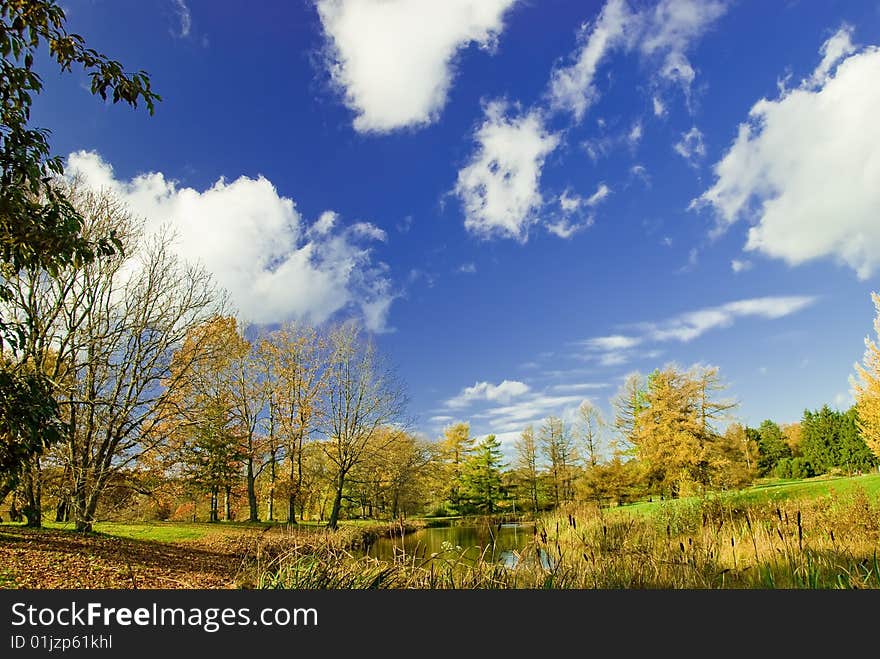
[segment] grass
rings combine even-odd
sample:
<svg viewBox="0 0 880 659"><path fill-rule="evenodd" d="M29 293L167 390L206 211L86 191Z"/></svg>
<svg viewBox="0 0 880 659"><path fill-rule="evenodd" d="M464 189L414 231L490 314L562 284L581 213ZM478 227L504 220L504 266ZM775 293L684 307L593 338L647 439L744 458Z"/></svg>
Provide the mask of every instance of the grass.
<svg viewBox="0 0 880 659"><path fill-rule="evenodd" d="M840 477L823 476L806 479L780 479L768 480L744 489L719 495L732 497L745 502L757 504L766 503L776 503L788 500L813 498L838 493L852 492L856 487L863 490L870 496L880 496L880 474L868 474L860 476ZM694 501L699 501L701 497L687 497L671 501L643 501L630 504L620 507L633 513L650 514L662 507L673 505L691 505Z"/></svg>
<svg viewBox="0 0 880 659"><path fill-rule="evenodd" d="M534 535L515 556L515 560L504 564L491 560L491 547L475 559L472 548L448 547L426 558L400 552L390 561L355 555L353 550L372 536L389 532L391 525L370 520L346 520L335 533L316 523L289 527L284 523L97 522L93 542L143 541L142 561L155 564L166 547L190 548L209 563L213 552L222 551L238 567L235 582L239 587L280 588L615 588L880 588L880 473L861 476L764 482L743 490L675 500L643 502L605 510L584 504L541 516L534 525ZM39 550L40 533L5 543L10 556L33 540ZM24 573L0 570L0 588L14 587ZM48 535L72 528L70 524L49 523ZM182 583L192 581L182 572L177 578ZM89 536L78 536L90 547Z"/></svg>
<svg viewBox="0 0 880 659"><path fill-rule="evenodd" d="M354 555L316 538L285 546L254 568L254 585L267 588L602 588L606 589L835 588L880 588L880 475L858 477L766 483L738 492L604 509L584 504L541 517L535 527L534 538L523 547L512 566L487 560L487 553L475 560L466 554L468 548L449 548L425 558L400 553L388 562Z"/></svg>

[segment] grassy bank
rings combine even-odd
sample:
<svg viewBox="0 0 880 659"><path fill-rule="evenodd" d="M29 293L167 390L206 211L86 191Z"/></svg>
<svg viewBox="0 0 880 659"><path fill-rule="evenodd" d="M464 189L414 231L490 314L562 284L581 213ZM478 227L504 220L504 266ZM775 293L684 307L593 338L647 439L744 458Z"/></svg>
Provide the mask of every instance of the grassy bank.
<svg viewBox="0 0 880 659"><path fill-rule="evenodd" d="M392 561L356 558L333 544L317 543L290 546L263 563L253 579L256 586L275 588L656 588L668 589L765 588L880 588L880 477L873 475L853 478L765 484L737 492L696 498L640 504L607 510L585 505L543 516L535 526L533 539L519 552L513 566L466 557L462 548L451 548L426 559L400 554Z"/></svg>

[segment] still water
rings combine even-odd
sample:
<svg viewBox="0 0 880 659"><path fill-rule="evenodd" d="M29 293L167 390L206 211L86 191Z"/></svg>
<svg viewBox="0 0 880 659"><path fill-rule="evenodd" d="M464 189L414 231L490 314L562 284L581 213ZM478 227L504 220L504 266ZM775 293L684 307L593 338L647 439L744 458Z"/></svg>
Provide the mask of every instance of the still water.
<svg viewBox="0 0 880 659"><path fill-rule="evenodd" d="M503 524L499 526L450 526L421 529L401 537L387 538L378 538L363 554L382 560L391 560L404 554L408 560L424 561L440 558L454 561L460 557L471 560L477 559L482 555L484 560L499 562L511 566L517 563L517 553L533 538L534 526L521 524Z"/></svg>

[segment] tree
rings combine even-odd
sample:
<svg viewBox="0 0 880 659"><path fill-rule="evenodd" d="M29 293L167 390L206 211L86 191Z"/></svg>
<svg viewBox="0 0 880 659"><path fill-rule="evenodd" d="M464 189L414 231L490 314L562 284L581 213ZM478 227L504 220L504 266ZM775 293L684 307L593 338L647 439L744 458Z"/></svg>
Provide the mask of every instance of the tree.
<svg viewBox="0 0 880 659"><path fill-rule="evenodd" d="M845 413L833 410L825 404L821 409L813 411L805 410L801 424L802 430L801 450L803 457L817 474L827 473L835 468L843 469L850 473L859 469L869 469L876 463L876 459L859 433L857 411L852 409Z"/></svg>
<svg viewBox="0 0 880 659"><path fill-rule="evenodd" d="M533 512L537 514L538 508L538 483L539 479L538 464L538 453L533 425L529 425L524 429L514 445L516 456L516 464L522 484L527 492L527 496L532 508Z"/></svg>
<svg viewBox="0 0 880 659"><path fill-rule="evenodd" d="M880 459L880 346L873 340L866 336L865 341L866 347L862 364L854 365L859 379L851 378L856 401L856 406L858 421L858 427L861 432L863 440L877 458ZM873 324L875 332L880 340L880 295L872 293L872 300L876 310L876 314Z"/></svg>
<svg viewBox="0 0 880 659"><path fill-rule="evenodd" d="M80 64L91 78L91 93L116 102L122 101L134 107L142 100L152 115L159 96L152 91L149 75L142 71L128 75L120 64L86 47L83 37L66 32L64 11L52 0L1 0L0 5L0 205L0 302L9 303L15 296L15 283L22 271L41 272L50 278L65 270L111 255L123 246L113 230L98 235L83 231L84 217L53 178L63 175L62 158L51 155L47 130L29 126L32 99L43 90L43 79L34 71L35 55L44 46L63 73ZM0 457L0 495L14 486L19 474L31 456L37 456L48 446L62 440L66 431L56 399L53 379L34 365L27 351L33 328L4 314L0 319Z"/></svg>
<svg viewBox="0 0 880 659"><path fill-rule="evenodd" d="M791 450L783 435L779 426L770 419L763 421L758 429L758 445L759 451L758 470L761 475L771 474L779 460L792 457Z"/></svg>
<svg viewBox="0 0 880 659"><path fill-rule="evenodd" d="M546 418L539 432L539 445L549 464L549 472L555 505L559 506L560 502L567 502L573 500L573 470L577 457L574 441L571 432L562 419L551 416Z"/></svg>
<svg viewBox="0 0 880 659"><path fill-rule="evenodd" d="M477 445L467 461L463 480L466 498L471 506L478 511L493 514L501 497L502 476L501 471L504 466L501 445L494 434L490 434Z"/></svg>
<svg viewBox="0 0 880 659"><path fill-rule="evenodd" d="M639 373L630 373L612 401L615 414L614 423L614 428L618 435L618 444L619 450L626 452L634 447L634 441L639 430L639 418L645 407L646 383L645 378Z"/></svg>
<svg viewBox="0 0 880 659"><path fill-rule="evenodd" d="M696 366L684 372L673 363L655 371L647 378L647 386L640 400L632 441L649 488L659 489L675 498L687 490L702 489L730 481L723 473L731 464L738 447L725 441L715 426L736 403L718 398L717 393L724 389L715 367Z"/></svg>
<svg viewBox="0 0 880 659"><path fill-rule="evenodd" d="M202 323L223 305L207 272L179 261L172 249L168 231L145 237L141 224L110 194L83 191L73 186L66 193L86 221L83 230L86 238L114 231L124 248L119 254L50 273L42 269L28 268L17 277L14 297L4 305L4 312L30 328L28 353L38 371L46 373L55 386L58 405L64 423L62 459L70 474L73 514L78 530L90 530L102 493L115 476L168 438L160 429L176 412L173 406L162 404L189 375L189 368L202 357L200 351L191 351L193 361L172 371L172 355L184 341L190 329Z"/></svg>
<svg viewBox="0 0 880 659"><path fill-rule="evenodd" d="M601 455L601 435L604 423L600 410L589 401L584 400L578 408L578 413L581 426L581 443L584 449L583 453L588 467L594 467L599 464Z"/></svg>
<svg viewBox="0 0 880 659"><path fill-rule="evenodd" d="M351 322L333 328L329 337L329 362L327 368L326 414L323 419L323 428L327 441L321 445L327 456L336 467L334 500L328 524L329 529L337 528L346 478L351 469L363 460L371 438L383 427L391 427L400 421L406 405L406 397L403 389L391 371L384 367L372 341L362 339L357 325ZM402 429L387 434L389 442L397 439Z"/></svg>
<svg viewBox="0 0 880 659"><path fill-rule="evenodd" d="M741 457L747 479L749 481L753 480L758 474L758 466L760 454L758 444L759 435L755 430L743 425L739 423L731 423L724 432L725 443L729 446L736 448Z"/></svg>
<svg viewBox="0 0 880 659"><path fill-rule="evenodd" d="M298 500L301 506L300 515L304 516L302 496L304 478L303 465L303 444L317 428L322 411L321 400L325 390L326 374L324 367L326 347L326 341L309 325L302 323L287 323L271 334L263 343L263 350L270 355L275 379L271 397L278 409L280 432L286 439L286 450L288 465L288 492L287 523L296 524L296 508Z"/></svg>
<svg viewBox="0 0 880 659"><path fill-rule="evenodd" d="M445 465L447 489L446 497L455 512L461 512L465 501L463 493L463 482L466 463L474 447L475 438L471 437L469 422L459 422L446 427L440 443L440 449L441 459Z"/></svg>

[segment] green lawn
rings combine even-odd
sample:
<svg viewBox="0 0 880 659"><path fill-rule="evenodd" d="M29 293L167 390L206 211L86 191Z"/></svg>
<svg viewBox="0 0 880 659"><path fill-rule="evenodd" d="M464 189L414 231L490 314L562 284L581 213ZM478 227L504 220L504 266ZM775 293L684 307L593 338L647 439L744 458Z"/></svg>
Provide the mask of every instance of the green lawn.
<svg viewBox="0 0 880 659"><path fill-rule="evenodd" d="M862 489L871 497L880 497L880 474L874 473L859 476L845 477L821 476L807 479L769 480L738 491L727 493L727 496L735 497L746 503L757 503L772 502L798 498L813 498L830 494L831 492L844 493L858 487ZM621 509L637 513L649 513L655 510L661 505L670 503L669 501L661 502L656 500L652 502L638 502L621 507ZM696 500L696 496L677 500L683 503Z"/></svg>

